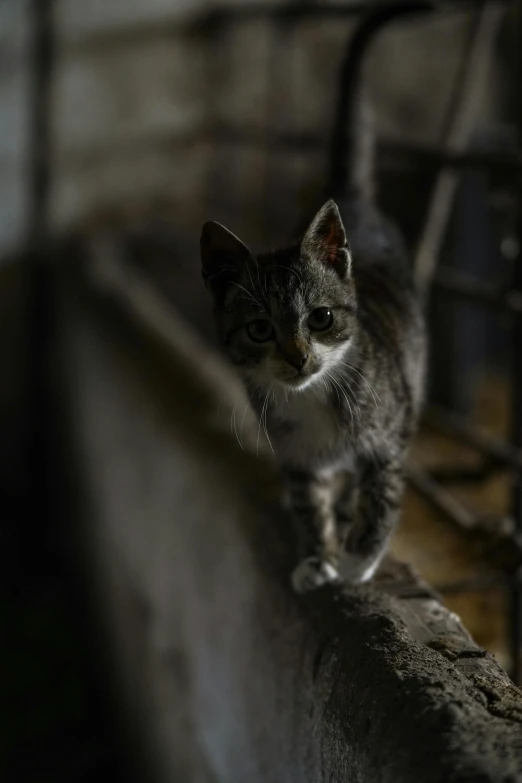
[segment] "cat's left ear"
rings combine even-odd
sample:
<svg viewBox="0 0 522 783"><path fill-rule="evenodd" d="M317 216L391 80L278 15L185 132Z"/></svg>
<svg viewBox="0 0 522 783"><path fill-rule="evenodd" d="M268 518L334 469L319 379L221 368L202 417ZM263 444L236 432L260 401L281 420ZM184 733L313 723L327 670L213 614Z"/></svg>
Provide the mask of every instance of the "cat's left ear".
<svg viewBox="0 0 522 783"><path fill-rule="evenodd" d="M207 284L225 283L238 274L241 269L252 257L251 252L241 240L219 223L210 220L203 225L200 242L201 258L204 278Z"/></svg>
<svg viewBox="0 0 522 783"><path fill-rule="evenodd" d="M338 207L333 200L328 200L315 216L305 234L301 243L301 252L307 256L316 259L325 265L332 267L342 279L348 274L351 262L351 256L344 227Z"/></svg>

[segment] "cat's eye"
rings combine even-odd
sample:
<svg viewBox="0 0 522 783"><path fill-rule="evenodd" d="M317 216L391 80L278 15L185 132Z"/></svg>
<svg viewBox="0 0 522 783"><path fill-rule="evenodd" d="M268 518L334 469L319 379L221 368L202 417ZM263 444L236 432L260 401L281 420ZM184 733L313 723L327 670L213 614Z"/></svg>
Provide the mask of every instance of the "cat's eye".
<svg viewBox="0 0 522 783"><path fill-rule="evenodd" d="M324 331L330 328L333 322L333 314L331 310L325 307L314 309L308 318L308 325L311 330L316 331Z"/></svg>
<svg viewBox="0 0 522 783"><path fill-rule="evenodd" d="M266 319L257 319L248 323L246 328L249 338L255 342L265 342L271 340L274 335L274 329L270 321Z"/></svg>

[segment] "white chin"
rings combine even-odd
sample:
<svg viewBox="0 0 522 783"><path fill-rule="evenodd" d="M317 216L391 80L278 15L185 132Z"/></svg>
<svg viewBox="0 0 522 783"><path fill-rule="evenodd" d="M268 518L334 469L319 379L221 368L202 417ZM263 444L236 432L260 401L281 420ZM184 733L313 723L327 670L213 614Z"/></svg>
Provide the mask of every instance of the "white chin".
<svg viewBox="0 0 522 783"><path fill-rule="evenodd" d="M298 378L284 384L287 388L293 391L302 391L309 386L315 381L317 377L316 375L312 375L304 378Z"/></svg>

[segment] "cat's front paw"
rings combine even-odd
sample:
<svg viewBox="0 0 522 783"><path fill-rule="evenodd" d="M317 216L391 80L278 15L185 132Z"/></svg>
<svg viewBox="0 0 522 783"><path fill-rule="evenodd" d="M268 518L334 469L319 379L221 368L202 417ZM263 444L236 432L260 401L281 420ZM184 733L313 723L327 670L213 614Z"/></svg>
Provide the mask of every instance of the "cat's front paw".
<svg viewBox="0 0 522 783"><path fill-rule="evenodd" d="M309 592L325 585L340 582L341 578L337 570L332 564L315 557L310 557L301 561L292 573L292 585L295 591L299 593Z"/></svg>
<svg viewBox="0 0 522 783"><path fill-rule="evenodd" d="M380 557L364 558L351 553L344 553L340 565L340 569L343 577L349 584L361 584L370 580L376 571L380 563Z"/></svg>

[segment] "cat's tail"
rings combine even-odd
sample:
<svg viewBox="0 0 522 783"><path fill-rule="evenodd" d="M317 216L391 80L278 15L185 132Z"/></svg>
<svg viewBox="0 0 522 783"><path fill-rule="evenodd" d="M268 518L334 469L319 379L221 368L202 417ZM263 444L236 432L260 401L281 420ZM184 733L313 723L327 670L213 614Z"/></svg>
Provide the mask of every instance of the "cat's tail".
<svg viewBox="0 0 522 783"><path fill-rule="evenodd" d="M329 168L326 197L342 201L349 199L359 199L372 202L374 198L375 182L375 138L372 109L364 93L362 70L368 50L378 32L389 23L400 17L433 10L433 3L426 0L411 0L402 2L390 2L369 12L359 24L350 40L340 70L336 113L329 155Z"/></svg>

